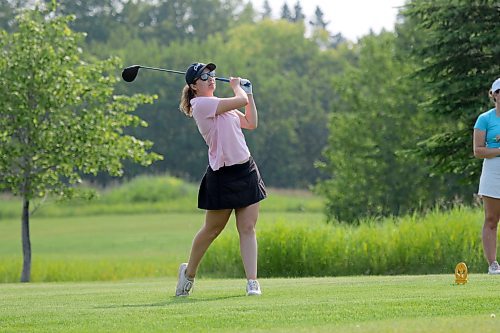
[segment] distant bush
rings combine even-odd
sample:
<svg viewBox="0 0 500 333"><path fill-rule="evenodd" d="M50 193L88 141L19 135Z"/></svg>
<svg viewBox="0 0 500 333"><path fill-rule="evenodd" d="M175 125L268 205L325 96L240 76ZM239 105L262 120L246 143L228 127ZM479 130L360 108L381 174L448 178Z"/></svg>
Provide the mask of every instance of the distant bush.
<svg viewBox="0 0 500 333"><path fill-rule="evenodd" d="M188 183L180 179L169 176L139 176L118 187L107 190L102 193L97 201L109 204L124 203L141 203L150 202L148 203L164 202L181 198L188 196L196 199L198 188L195 184Z"/></svg>
<svg viewBox="0 0 500 333"><path fill-rule="evenodd" d="M198 184L187 182L181 179L166 175L158 176L152 176L142 175L122 184L97 191L96 197L90 200L80 198L59 202L50 198L45 201L36 212L36 216L73 216L119 214L166 213L175 212L198 212L197 204ZM268 198L261 202L261 211L306 212L323 212L323 201L320 197L316 196L305 190L299 191L268 189ZM21 206L20 199L3 196L0 202L0 218L20 218ZM83 193L88 193L89 187L84 185L78 190ZM41 200L32 200L31 208L38 204Z"/></svg>
<svg viewBox="0 0 500 333"><path fill-rule="evenodd" d="M425 216L409 216L398 219L387 219L379 223L364 221L358 226L338 225L290 226L284 221L258 230L259 256L259 277L293 277L316 276L410 274L453 273L456 263L464 261L473 272L484 272L486 268L482 247L481 237L482 217L478 210L461 207L447 212L432 211ZM238 234L233 233L222 235L208 252L202 264L201 273L211 276L224 277L240 277L244 275L240 257Z"/></svg>

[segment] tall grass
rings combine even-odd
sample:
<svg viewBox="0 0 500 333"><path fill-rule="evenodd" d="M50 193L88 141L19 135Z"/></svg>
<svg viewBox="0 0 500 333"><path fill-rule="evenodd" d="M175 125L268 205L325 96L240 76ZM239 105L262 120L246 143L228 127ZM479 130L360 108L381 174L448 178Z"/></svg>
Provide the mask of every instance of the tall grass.
<svg viewBox="0 0 500 333"><path fill-rule="evenodd" d="M259 275L265 277L280 277L329 276L375 274L420 274L451 273L458 262L464 261L472 272L484 272L486 268L481 241L482 216L478 210L462 207L458 207L450 211L443 212L433 211L424 216L409 216L398 219L387 219L379 223L365 222L358 226L338 225L290 225L285 221L258 229L259 253ZM219 238L204 260L203 273L212 276L236 277L242 276L243 272L239 251L237 234L225 234Z"/></svg>

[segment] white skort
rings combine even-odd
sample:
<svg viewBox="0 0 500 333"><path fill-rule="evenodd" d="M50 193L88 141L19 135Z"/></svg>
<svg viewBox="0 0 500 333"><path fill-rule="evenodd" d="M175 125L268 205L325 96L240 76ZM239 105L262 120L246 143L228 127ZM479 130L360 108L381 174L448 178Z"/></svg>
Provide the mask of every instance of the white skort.
<svg viewBox="0 0 500 333"><path fill-rule="evenodd" d="M496 157L494 158L485 158L483 161L482 171L480 179L478 195L485 196L495 198L500 198L500 157Z"/></svg>

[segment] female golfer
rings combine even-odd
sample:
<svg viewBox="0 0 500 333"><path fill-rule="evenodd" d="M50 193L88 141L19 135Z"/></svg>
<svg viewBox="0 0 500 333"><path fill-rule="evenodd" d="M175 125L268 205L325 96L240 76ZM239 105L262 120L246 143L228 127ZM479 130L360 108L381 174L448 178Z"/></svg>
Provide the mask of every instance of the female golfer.
<svg viewBox="0 0 500 333"><path fill-rule="evenodd" d="M497 249L497 229L500 216L500 78L493 82L489 95L495 103L495 107L479 116L474 127L473 144L475 158L484 159L480 181L478 194L482 197L485 214L485 219L482 232L482 236L484 253L489 265L488 274L500 274L500 267L496 259Z"/></svg>
<svg viewBox="0 0 500 333"><path fill-rule="evenodd" d="M216 64L193 63L188 68L185 75L186 85L181 94L180 110L189 117L193 117L208 147L208 156L209 164L200 185L198 196L198 207L206 210L205 222L194 238L188 263L182 263L179 268L176 296L187 296L192 288L197 270L203 256L210 245L225 227L234 209L240 242L240 250L247 280L246 295L260 295L261 291L257 278L257 245L255 228L259 212L259 202L266 197L265 187L256 164L251 156L241 129L254 130L258 124L258 115L252 92L252 86L243 86L239 83L244 80L237 77L230 78L230 85L234 93L234 97L220 98L213 96L216 88L215 73ZM245 113L236 110L245 107Z"/></svg>

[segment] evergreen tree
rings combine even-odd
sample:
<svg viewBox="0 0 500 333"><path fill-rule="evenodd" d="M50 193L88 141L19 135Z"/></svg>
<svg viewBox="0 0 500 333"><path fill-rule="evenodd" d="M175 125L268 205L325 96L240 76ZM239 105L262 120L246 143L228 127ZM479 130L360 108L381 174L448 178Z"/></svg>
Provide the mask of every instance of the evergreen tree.
<svg viewBox="0 0 500 333"><path fill-rule="evenodd" d="M313 29L314 30L318 29L323 30L327 30L327 27L329 23L325 21L323 12L319 6L316 6L315 12L314 19L309 21L309 23Z"/></svg>
<svg viewBox="0 0 500 333"><path fill-rule="evenodd" d="M330 22L326 22L324 18L324 14L318 5L315 11L314 19L309 21L309 23L312 28L312 37L316 42L320 48L324 49L331 48L335 49L336 48L343 43L348 42L341 33L333 34L329 31L328 31L327 27Z"/></svg>
<svg viewBox="0 0 500 333"><path fill-rule="evenodd" d="M263 9L262 18L265 19L271 19L272 17L272 9L270 5L268 0L265 0L263 4Z"/></svg>
<svg viewBox="0 0 500 333"><path fill-rule="evenodd" d="M329 44L331 48L336 48L343 43L347 42L347 40L339 31L339 33L331 35L329 35Z"/></svg>
<svg viewBox="0 0 500 333"><path fill-rule="evenodd" d="M286 20L290 22L293 22L293 17L290 8L289 8L287 3L285 2L282 7L281 11L281 15L280 17L281 19Z"/></svg>
<svg viewBox="0 0 500 333"><path fill-rule="evenodd" d="M294 14L292 18L292 22L296 22L295 23L299 22L303 22L305 18L302 7L299 0L298 0L294 6Z"/></svg>
<svg viewBox="0 0 500 333"><path fill-rule="evenodd" d="M237 13L237 21L241 24L250 23L254 23L256 20L257 14L251 2L249 2L245 5L244 5L241 11Z"/></svg>
<svg viewBox="0 0 500 333"><path fill-rule="evenodd" d="M477 183L481 164L472 154L472 137L473 126L478 115L491 107L487 93L490 85L500 74L500 49L498 45L500 6L497 0L475 0L435 1L413 0L408 3L404 15L416 22L415 31L421 39L421 46L413 48L413 53L421 67L416 73L417 77L425 82L425 88L430 98L422 105L427 111L435 116L435 121L442 124L440 131L418 145L418 152L423 156L433 158L435 171L442 173L454 173L461 176L468 183Z"/></svg>

